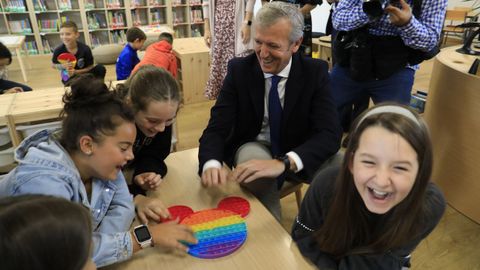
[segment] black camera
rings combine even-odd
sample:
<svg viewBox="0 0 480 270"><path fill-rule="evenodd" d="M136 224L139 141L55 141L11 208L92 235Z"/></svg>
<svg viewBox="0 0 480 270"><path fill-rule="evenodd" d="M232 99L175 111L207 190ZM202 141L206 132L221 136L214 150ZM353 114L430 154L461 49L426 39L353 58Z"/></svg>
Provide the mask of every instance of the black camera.
<svg viewBox="0 0 480 270"><path fill-rule="evenodd" d="M390 3L398 3L398 0L363 0L363 7L362 5L363 10L369 17L373 19L377 19L381 17L382 16L384 12L384 8Z"/></svg>

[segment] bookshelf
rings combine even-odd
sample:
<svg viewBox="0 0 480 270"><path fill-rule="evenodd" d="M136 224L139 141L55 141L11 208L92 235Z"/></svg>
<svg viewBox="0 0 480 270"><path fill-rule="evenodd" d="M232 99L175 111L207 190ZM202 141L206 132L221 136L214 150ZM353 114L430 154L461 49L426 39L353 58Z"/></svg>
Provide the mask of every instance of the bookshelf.
<svg viewBox="0 0 480 270"><path fill-rule="evenodd" d="M126 30L132 26L168 26L175 30L176 38L195 37L202 36L204 32L204 25L201 5L203 0L0 0L0 35L22 35L26 36L25 49L31 54L50 54L54 48L60 44L59 25L64 21L70 20L75 22L78 26L80 34L79 40L93 48L105 44L126 42Z"/></svg>

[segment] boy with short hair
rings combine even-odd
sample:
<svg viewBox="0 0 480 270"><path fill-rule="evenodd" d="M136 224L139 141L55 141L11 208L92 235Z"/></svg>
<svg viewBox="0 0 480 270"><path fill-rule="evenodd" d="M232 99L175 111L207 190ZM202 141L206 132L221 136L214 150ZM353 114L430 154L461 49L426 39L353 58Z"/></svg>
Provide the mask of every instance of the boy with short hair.
<svg viewBox="0 0 480 270"><path fill-rule="evenodd" d="M140 61L137 54L137 51L142 48L147 38L145 33L140 29L136 27L133 27L128 29L126 33L127 43L117 59L116 68L117 80L124 80L128 78L134 68Z"/></svg>
<svg viewBox="0 0 480 270"><path fill-rule="evenodd" d="M164 69L170 72L173 77L177 79L177 61L175 56L172 50L173 38L173 34L166 32L164 32L159 35L159 41L156 42L147 47L145 54L142 60L137 64L132 72L132 74L136 72L140 66L146 65L150 64Z"/></svg>
<svg viewBox="0 0 480 270"><path fill-rule="evenodd" d="M69 79L78 74L91 73L97 78L101 79L105 79L106 70L103 65L98 65L94 66L94 61L91 49L86 45L78 41L79 34L77 25L72 21L66 21L60 25L60 38L63 44L60 45L54 50L52 60L52 66L61 71L62 82L66 84ZM69 62L61 64L58 59L58 56L63 53L70 53L76 56L76 63Z"/></svg>

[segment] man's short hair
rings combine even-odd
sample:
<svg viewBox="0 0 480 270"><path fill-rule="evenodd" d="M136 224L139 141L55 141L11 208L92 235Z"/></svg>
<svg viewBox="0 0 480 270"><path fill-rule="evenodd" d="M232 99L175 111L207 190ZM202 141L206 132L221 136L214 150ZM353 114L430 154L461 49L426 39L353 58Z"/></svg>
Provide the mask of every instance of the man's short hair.
<svg viewBox="0 0 480 270"><path fill-rule="evenodd" d="M160 34L158 40L160 41L164 40L171 44L173 44L173 35L169 33L165 32L164 32Z"/></svg>
<svg viewBox="0 0 480 270"><path fill-rule="evenodd" d="M75 22L71 21L66 21L64 22L60 25L60 29L65 28L73 28L74 32L78 32L78 28Z"/></svg>
<svg viewBox="0 0 480 270"><path fill-rule="evenodd" d="M298 7L292 4L287 3L279 1L275 1L268 3L264 4L262 7L257 13L255 20L255 24L262 28L271 26L276 23L281 19L287 19L290 23L292 28L290 34L289 38L291 43L298 41L303 35L304 22L304 18L300 11Z"/></svg>
<svg viewBox="0 0 480 270"><path fill-rule="evenodd" d="M137 27L132 27L128 29L126 33L126 38L128 42L133 42L138 39L138 40L142 41L147 39L146 35L142 30Z"/></svg>

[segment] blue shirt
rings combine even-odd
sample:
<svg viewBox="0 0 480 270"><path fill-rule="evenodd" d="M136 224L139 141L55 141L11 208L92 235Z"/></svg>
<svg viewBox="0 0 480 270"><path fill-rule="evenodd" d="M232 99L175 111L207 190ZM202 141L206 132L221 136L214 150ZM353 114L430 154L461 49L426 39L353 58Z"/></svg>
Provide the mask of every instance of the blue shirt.
<svg viewBox="0 0 480 270"><path fill-rule="evenodd" d="M122 172L118 173L116 180L93 179L91 197L89 201L86 190L79 173L68 153L59 143L54 132L46 130L42 130L25 139L15 151L15 158L20 164L6 176L4 180L0 181L0 197L28 194L41 194L61 197L71 201L83 204L91 213L93 229L93 242L94 246L93 259L96 265L100 267L127 259L132 255L133 249L131 236L129 230L135 215L133 201Z"/></svg>
<svg viewBox="0 0 480 270"><path fill-rule="evenodd" d="M138 57L137 52L135 49L131 47L129 43L127 43L117 59L116 66L117 81L118 80L124 80L128 78L134 68L140 61Z"/></svg>
<svg viewBox="0 0 480 270"><path fill-rule="evenodd" d="M333 25L335 29L342 31L348 31L359 28L369 23L369 34L380 36L387 35L401 37L405 45L415 49L419 49L423 51L429 51L435 47L439 41L441 31L443 27L444 17L446 12L447 0L423 0L422 2L420 18L416 18L412 15L410 22L403 26L396 26L391 24L387 12L379 20L375 21L371 20L362 9L363 0L340 0L333 14ZM405 0L411 7L414 0Z"/></svg>

